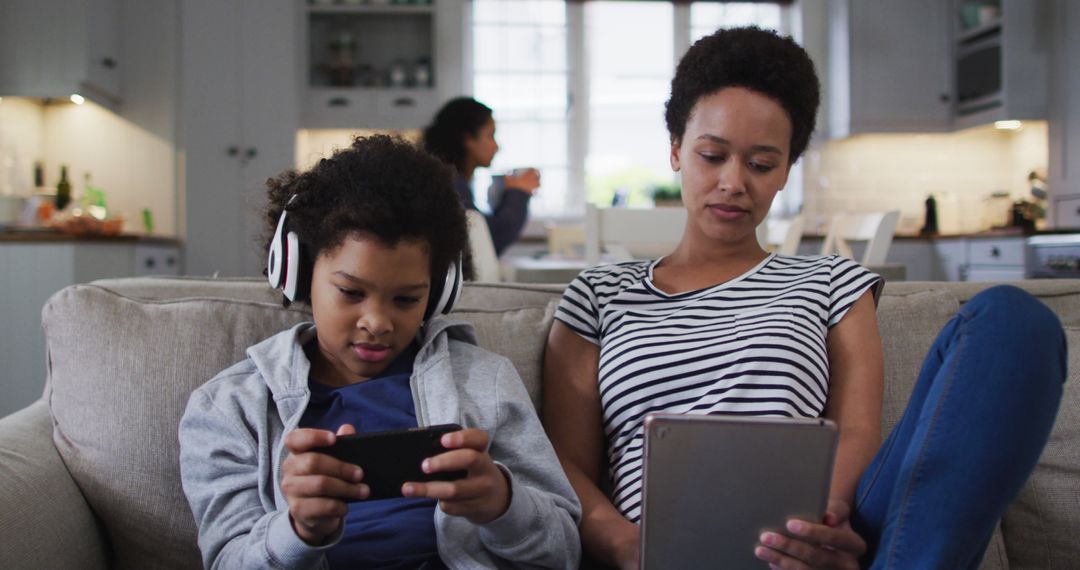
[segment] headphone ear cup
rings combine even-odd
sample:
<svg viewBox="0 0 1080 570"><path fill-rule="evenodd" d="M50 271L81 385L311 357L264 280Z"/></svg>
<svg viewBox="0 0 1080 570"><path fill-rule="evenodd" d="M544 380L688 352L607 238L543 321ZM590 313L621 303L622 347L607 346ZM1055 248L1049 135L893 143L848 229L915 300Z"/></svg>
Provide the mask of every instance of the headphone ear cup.
<svg viewBox="0 0 1080 570"><path fill-rule="evenodd" d="M300 289L300 285L303 281L300 271L301 261L301 250L298 238L295 232L288 232L286 239L285 255L283 261L285 275L281 288L286 298L290 301L297 301L301 300L299 295Z"/></svg>
<svg viewBox="0 0 1080 570"><path fill-rule="evenodd" d="M285 275L287 243L284 228L286 217L285 211L283 211L280 217L273 237L270 244L267 261L267 275L270 286L276 289L282 287Z"/></svg>
<svg viewBox="0 0 1080 570"><path fill-rule="evenodd" d="M424 321L441 314L448 314L456 303L460 295L463 276L461 265L462 260L460 256L456 262L451 262L441 287L433 287L429 297L429 302L424 317Z"/></svg>

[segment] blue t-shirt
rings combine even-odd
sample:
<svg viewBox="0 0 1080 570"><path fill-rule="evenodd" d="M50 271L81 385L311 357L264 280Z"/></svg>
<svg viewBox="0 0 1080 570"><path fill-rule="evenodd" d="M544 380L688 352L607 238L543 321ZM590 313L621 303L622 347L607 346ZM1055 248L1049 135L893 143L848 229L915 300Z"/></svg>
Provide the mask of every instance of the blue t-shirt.
<svg viewBox="0 0 1080 570"><path fill-rule="evenodd" d="M359 568L400 569L441 569L445 567L438 556L434 523L435 499L396 498L348 503L343 538L326 553L330 569ZM418 426L409 382L417 349L414 342L379 377L336 389L309 377L310 400L300 422L300 427L336 431L341 424L350 423L360 432L412 428Z"/></svg>

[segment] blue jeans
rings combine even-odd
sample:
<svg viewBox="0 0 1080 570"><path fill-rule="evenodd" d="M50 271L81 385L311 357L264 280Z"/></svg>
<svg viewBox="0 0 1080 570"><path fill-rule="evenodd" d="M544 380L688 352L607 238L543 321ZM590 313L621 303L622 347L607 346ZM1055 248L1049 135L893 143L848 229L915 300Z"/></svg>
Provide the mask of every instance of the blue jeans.
<svg viewBox="0 0 1080 570"><path fill-rule="evenodd" d="M1032 471L1050 434L1062 394L1066 371L1066 340L1059 320L1046 306L1019 288L999 285L975 295L944 328L929 351L905 412L863 475L857 490L852 525L870 546L862 566L874 569L976 569L999 519Z"/></svg>

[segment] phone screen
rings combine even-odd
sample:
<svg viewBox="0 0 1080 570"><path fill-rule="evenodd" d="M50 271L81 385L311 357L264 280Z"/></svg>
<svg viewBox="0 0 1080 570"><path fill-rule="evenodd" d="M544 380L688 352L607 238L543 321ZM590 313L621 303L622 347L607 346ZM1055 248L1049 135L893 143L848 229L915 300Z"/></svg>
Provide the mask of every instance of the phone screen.
<svg viewBox="0 0 1080 570"><path fill-rule="evenodd" d="M466 477L466 471L439 472L427 474L420 469L424 459L447 451L439 441L443 434L462 430L461 426L454 424L439 425L399 430L361 433L337 437L335 444L320 451L340 460L360 466L364 472L363 482L369 486L371 491L368 500L401 497L401 487L405 482L452 481Z"/></svg>

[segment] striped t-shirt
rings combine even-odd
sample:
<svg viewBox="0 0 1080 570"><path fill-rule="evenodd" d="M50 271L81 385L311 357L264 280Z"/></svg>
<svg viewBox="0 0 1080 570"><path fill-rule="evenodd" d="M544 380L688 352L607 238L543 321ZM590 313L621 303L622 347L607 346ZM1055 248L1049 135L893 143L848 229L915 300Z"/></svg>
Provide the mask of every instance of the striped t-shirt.
<svg viewBox="0 0 1080 570"><path fill-rule="evenodd" d="M878 276L845 257L833 256L798 257L771 255L743 275L714 286L678 294L666 294L652 284L653 269L660 260L628 262L586 269L568 286L554 317L600 348L598 378L613 504L631 521L640 519L644 415L650 412L800 417L821 417L825 407L830 378L825 339L829 328L839 322L858 298L872 286L876 294L881 282Z"/></svg>

